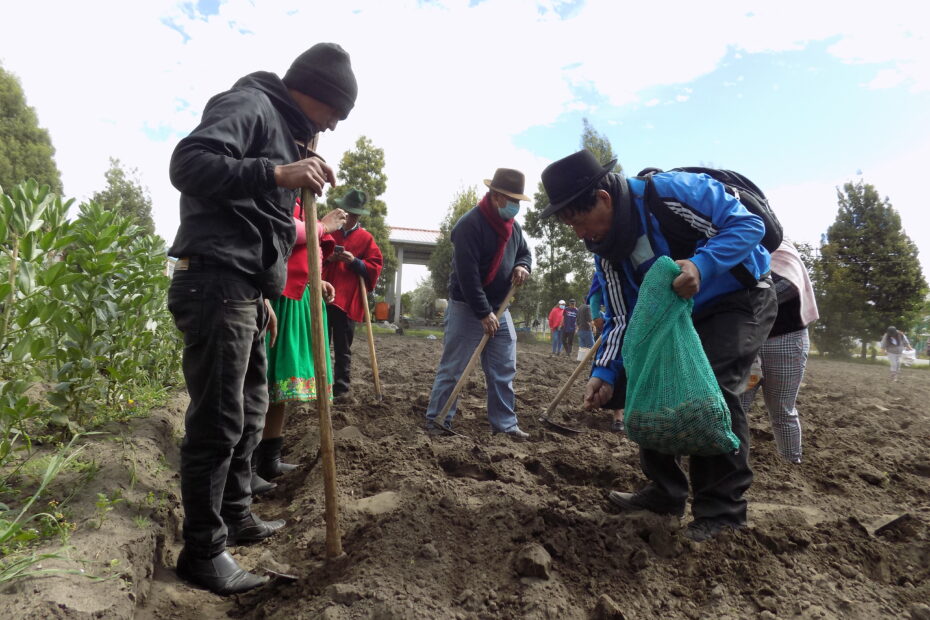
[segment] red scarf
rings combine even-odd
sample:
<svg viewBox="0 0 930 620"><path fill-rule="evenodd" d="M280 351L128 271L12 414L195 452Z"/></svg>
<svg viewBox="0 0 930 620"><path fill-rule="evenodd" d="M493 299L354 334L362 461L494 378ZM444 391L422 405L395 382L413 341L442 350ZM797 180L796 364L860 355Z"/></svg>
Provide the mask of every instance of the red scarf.
<svg viewBox="0 0 930 620"><path fill-rule="evenodd" d="M482 286L486 286L492 282L496 276L501 264L505 248L512 235L513 225L513 219L505 220L499 216L498 209L493 206L490 199L490 192L487 192L479 203L478 207L481 213L498 236L498 246L494 256L491 262L489 272L482 282Z"/></svg>

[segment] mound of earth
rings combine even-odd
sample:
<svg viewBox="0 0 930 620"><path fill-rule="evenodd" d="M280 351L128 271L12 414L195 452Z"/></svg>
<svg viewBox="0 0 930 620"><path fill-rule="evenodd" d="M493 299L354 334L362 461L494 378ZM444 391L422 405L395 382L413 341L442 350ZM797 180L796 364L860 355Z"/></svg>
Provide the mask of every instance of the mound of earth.
<svg viewBox="0 0 930 620"><path fill-rule="evenodd" d="M682 537L683 520L644 513L618 514L605 499L610 489L633 490L644 483L636 445L610 430L610 414L580 410L582 380L570 391L555 417L583 433L562 435L537 420L577 364L566 357L551 357L543 345L519 344L516 390L521 427L533 435L527 443L491 435L484 410L484 380L478 371L464 390L454 428L464 436L430 437L422 432L422 419L442 345L440 341L386 335L376 339L384 400L374 402L365 338L355 341L353 394L333 407L342 557L327 560L323 481L316 410L293 409L286 430L286 457L302 466L253 507L262 517L288 520L282 534L260 544L232 549L243 566L295 575L239 597L221 598L179 582L172 570L180 545L176 469L163 468L160 481L171 497L160 511L152 510L153 529L133 553L152 562L125 563L118 585L106 581L85 584L81 603L61 595L61 584L82 583L72 575L19 582L0 604L0 615L19 618L33 610L42 617L126 617L125 609L139 618L478 618L930 618L930 406L930 372L906 369L901 383L889 384L886 367L812 359L799 400L806 449L803 465L791 466L778 459L761 397L751 412L753 485L749 492L750 527L698 545ZM168 451L159 461L175 466L183 403L178 402L146 423L172 426L171 441L133 442L136 450ZM100 555L100 550L81 546L83 526L73 537L74 557ZM119 505L97 534L118 521Z"/></svg>

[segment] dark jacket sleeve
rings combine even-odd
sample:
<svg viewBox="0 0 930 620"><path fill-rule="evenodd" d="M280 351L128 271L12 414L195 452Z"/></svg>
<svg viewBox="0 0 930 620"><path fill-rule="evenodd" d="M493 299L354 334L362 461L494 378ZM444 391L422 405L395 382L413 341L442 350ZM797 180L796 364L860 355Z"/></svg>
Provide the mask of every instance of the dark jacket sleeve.
<svg viewBox="0 0 930 620"><path fill-rule="evenodd" d="M481 231L475 224L476 218L463 217L453 229L451 236L454 250L453 267L458 281L458 285L464 299L478 318L482 319L490 314L493 310L490 305L482 285L482 279L479 268L481 260L479 253L481 245L480 240Z"/></svg>
<svg viewBox="0 0 930 620"><path fill-rule="evenodd" d="M200 124L190 135L179 142L172 155L170 166L171 183L182 193L192 196L226 198L244 198L257 195L274 189L274 163L256 152L267 140L266 103L259 99L259 95L241 91L230 91L216 96L208 102Z"/></svg>
<svg viewBox="0 0 930 620"><path fill-rule="evenodd" d="M525 237L522 233L522 228L518 228L515 224L515 232L519 231L519 243L516 254L515 262L514 266L524 266L528 271L532 271L532 255L527 243Z"/></svg>

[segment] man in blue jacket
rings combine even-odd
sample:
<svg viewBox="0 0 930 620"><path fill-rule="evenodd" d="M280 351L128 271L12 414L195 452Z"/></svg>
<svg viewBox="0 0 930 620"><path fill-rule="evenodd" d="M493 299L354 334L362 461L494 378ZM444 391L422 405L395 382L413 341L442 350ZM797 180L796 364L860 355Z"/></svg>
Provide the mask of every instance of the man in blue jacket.
<svg viewBox="0 0 930 620"><path fill-rule="evenodd" d="M505 433L513 439L526 439L529 435L519 428L516 415L513 382L516 371L516 335L509 309L499 317L495 314L513 285L520 285L528 279L531 266L531 255L520 226L514 219L519 210L519 201L530 199L523 194L525 179L522 172L501 167L485 184L490 188L478 205L459 218L450 235L453 246L452 270L449 283L449 303L445 317L443 354L434 381L426 414L426 431L433 435L440 435L450 428L457 404L451 406L441 428L435 419L448 400L471 357L484 335L491 336L481 355L487 386L488 417L493 433Z"/></svg>
<svg viewBox="0 0 930 620"><path fill-rule="evenodd" d="M183 369L190 398L181 450L181 481L184 546L176 562L179 577L222 595L246 591L268 580L241 568L225 547L266 539L285 525L283 520L264 521L251 512L251 455L260 438L268 403L265 343L266 327L275 338L275 319L269 300L282 294L286 277L286 262L297 237L292 215L298 188L308 188L319 196L326 183L335 184L334 172L309 147L316 133L334 129L354 106L358 88L347 52L337 44L319 43L297 57L283 78L267 71L249 74L208 102L199 125L175 147L170 164L170 180L180 192L180 226L168 255L178 257L167 304L184 339Z"/></svg>
<svg viewBox="0 0 930 620"><path fill-rule="evenodd" d="M732 453L713 456L691 456L689 466L693 518L685 535L701 543L726 528L740 529L746 525L746 501L742 496L751 484L748 425L739 397L746 384L753 359L766 338L778 310L769 272L769 254L760 244L765 229L761 218L752 214L718 182L706 175L677 172L656 174L651 178L658 195L675 206L675 214L701 235L683 257L678 243L672 244L644 201L645 180L610 172L617 160L601 166L589 151L581 151L550 164L541 175L551 203L541 217L555 215L562 223L570 225L594 255L597 275L605 285L604 297L606 309L602 344L585 390L584 407L618 409L624 406L626 377L620 352L624 333L636 303L639 287L647 271L660 255L672 256L683 272L673 281L673 290L683 298L694 298L693 321L730 412L733 431L740 440L740 448ZM681 457L640 449L641 466L650 483L636 493L610 492L609 500L623 510L645 510L683 516L690 482L678 463Z"/></svg>

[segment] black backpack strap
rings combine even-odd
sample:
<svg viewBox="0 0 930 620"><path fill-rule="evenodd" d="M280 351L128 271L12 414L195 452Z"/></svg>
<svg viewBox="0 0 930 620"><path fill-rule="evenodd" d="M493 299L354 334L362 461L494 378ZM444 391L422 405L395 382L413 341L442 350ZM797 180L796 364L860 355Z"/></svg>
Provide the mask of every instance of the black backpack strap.
<svg viewBox="0 0 930 620"><path fill-rule="evenodd" d="M652 179L653 172L649 171L642 177L645 182L644 201L650 211L656 218L669 247L671 257L675 260L689 259L694 257L698 240L708 239L716 235L717 229L689 206L676 200L666 200L659 196ZM741 263L730 269L730 273L745 288L755 287L759 280ZM690 172L690 170L676 169L672 171Z"/></svg>
<svg viewBox="0 0 930 620"><path fill-rule="evenodd" d="M700 222L700 218L696 215L690 218L689 214L695 213L689 206L677 201L669 201L659 196L650 172L642 178L645 182L644 201L650 211L656 218L669 247L671 257L675 260L685 259L693 257L698 240L709 238L716 234L716 230L712 227Z"/></svg>

